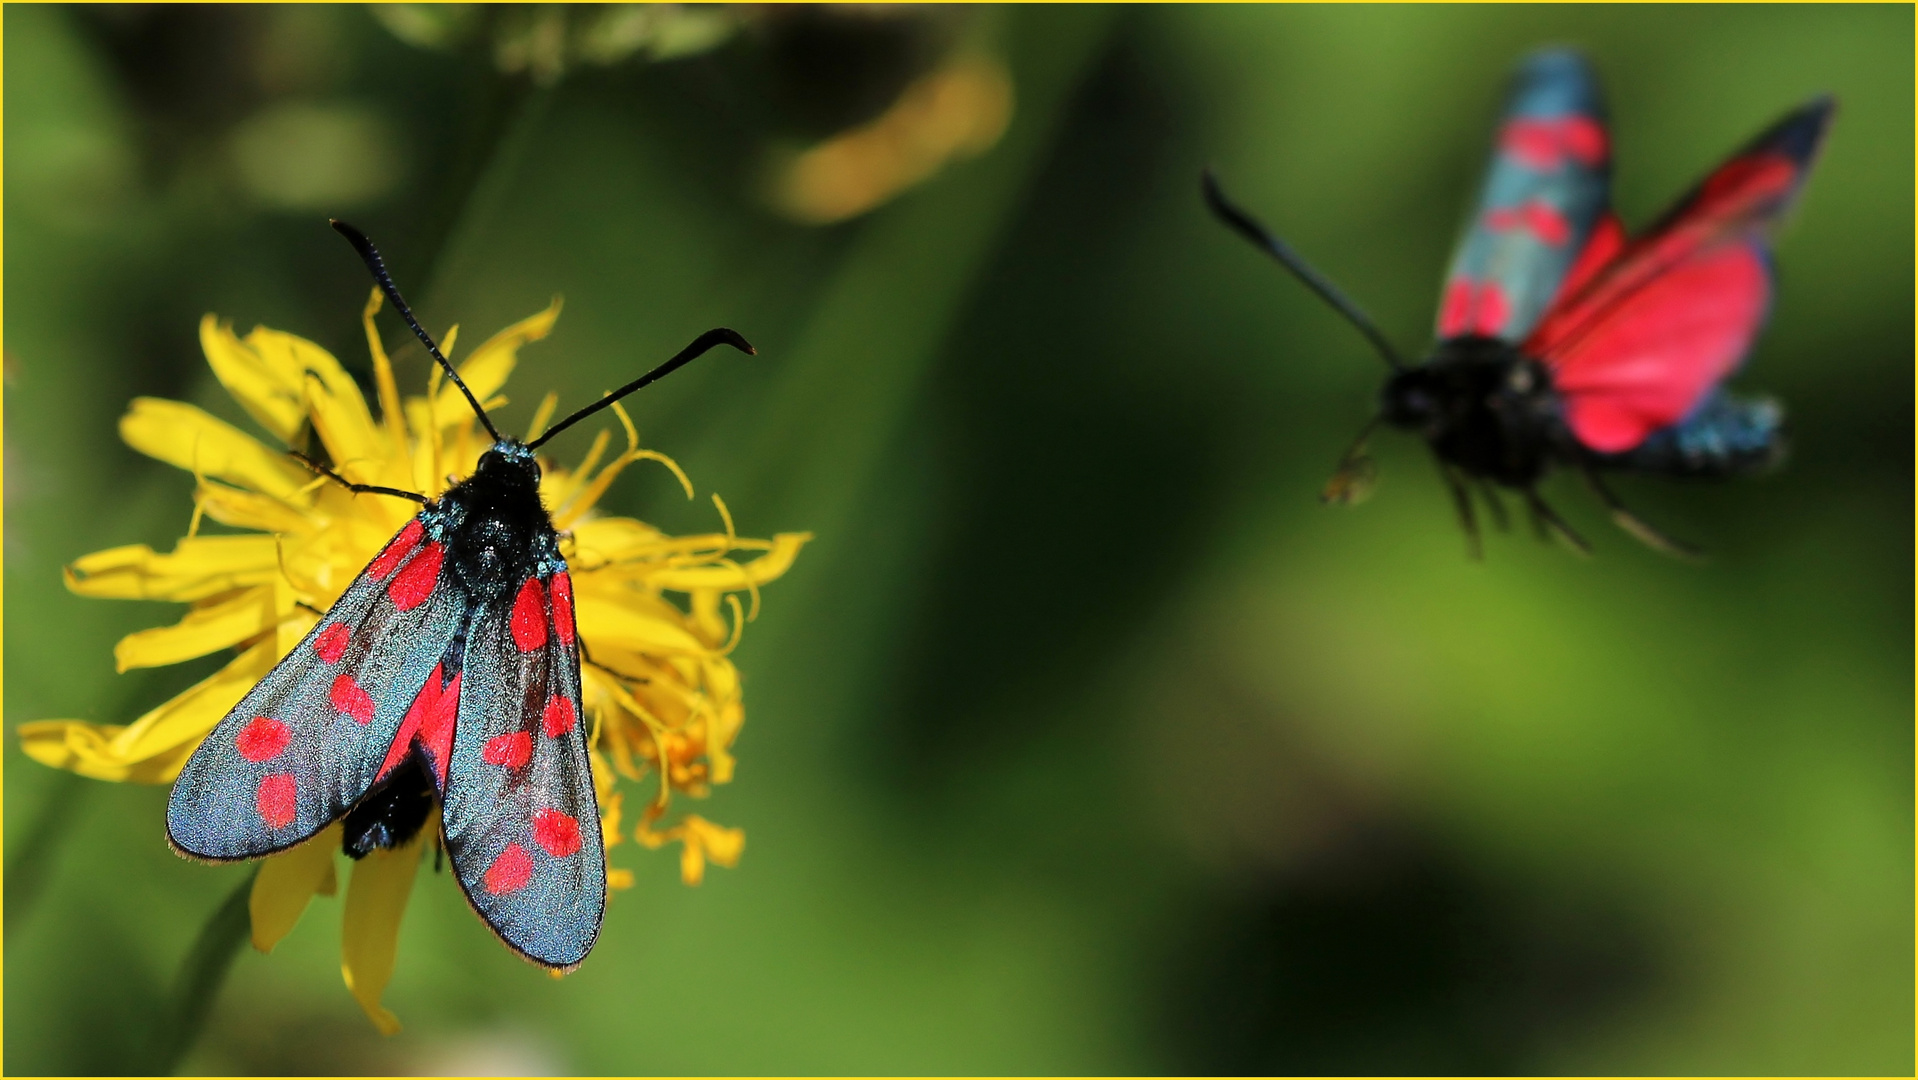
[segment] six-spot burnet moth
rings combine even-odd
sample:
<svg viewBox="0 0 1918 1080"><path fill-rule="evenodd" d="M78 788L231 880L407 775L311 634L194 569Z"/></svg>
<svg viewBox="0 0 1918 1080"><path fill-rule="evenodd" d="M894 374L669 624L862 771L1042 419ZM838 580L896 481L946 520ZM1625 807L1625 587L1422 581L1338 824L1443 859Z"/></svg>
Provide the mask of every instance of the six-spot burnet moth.
<svg viewBox="0 0 1918 1080"><path fill-rule="evenodd" d="M1735 475L1769 466L1782 455L1781 409L1774 401L1735 398L1719 388L1747 354L1767 313L1772 290L1768 232L1794 202L1824 137L1835 103L1823 96L1792 111L1724 162L1644 233L1629 239L1609 204L1610 143L1597 79L1579 54L1557 48L1532 55L1517 73L1476 210L1452 261L1442 293L1435 350L1423 363L1409 366L1365 314L1283 242L1226 200L1209 172L1202 183L1208 206L1228 225L1277 259L1362 332L1392 368L1374 415L1325 488L1326 501L1351 501L1366 489L1374 467L1364 452L1366 437L1379 421L1425 437L1447 482L1474 556L1479 542L1471 488L1476 486L1498 524L1506 520L1495 484L1519 491L1537 528L1585 551L1585 542L1539 497L1537 485L1554 464L1579 471L1619 526L1655 548L1679 555L1690 552L1625 509L1599 476L1603 469L1696 478Z"/></svg>
<svg viewBox="0 0 1918 1080"><path fill-rule="evenodd" d="M508 946L535 963L559 970L578 966L597 940L605 903L606 867L581 705L580 656L570 578L549 513L540 501L537 448L572 425L722 344L752 354L748 341L730 329L709 330L664 364L560 421L527 444L502 435L406 305L372 243L350 224L331 223L355 247L387 297L471 406L494 440L472 473L434 500L409 491L350 483L316 461L308 465L355 492L415 500L422 509L381 551L298 645L217 724L187 762L172 789L166 817L169 841L187 857L220 861L259 858L294 846L343 818L343 847L351 858L403 845L416 836L438 801L442 845L472 909Z"/></svg>

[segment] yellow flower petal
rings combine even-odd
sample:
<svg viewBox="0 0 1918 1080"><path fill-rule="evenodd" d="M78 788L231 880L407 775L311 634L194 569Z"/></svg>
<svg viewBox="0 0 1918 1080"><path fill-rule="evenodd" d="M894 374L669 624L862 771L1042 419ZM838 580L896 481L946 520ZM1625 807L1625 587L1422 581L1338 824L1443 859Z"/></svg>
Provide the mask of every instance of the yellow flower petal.
<svg viewBox="0 0 1918 1080"><path fill-rule="evenodd" d="M195 498L204 513L215 521L234 527L272 533L307 533L317 526L305 508L275 497L211 482L202 482L196 489Z"/></svg>
<svg viewBox="0 0 1918 1080"><path fill-rule="evenodd" d="M376 427L359 389L349 380L345 389L337 388L316 377L308 380L305 389L309 416L337 471L352 481L390 486L405 483L407 477L398 471L388 452L389 448Z"/></svg>
<svg viewBox="0 0 1918 1080"><path fill-rule="evenodd" d="M22 749L37 761L98 779L169 784L205 735L269 671L280 654L273 639L268 639L246 651L220 671L128 725L101 725L72 720L35 721L19 726Z"/></svg>
<svg viewBox="0 0 1918 1080"><path fill-rule="evenodd" d="M129 545L83 556L64 571L67 587L80 595L106 598L195 601L245 587L271 583L278 574L278 546L273 536L183 537L172 553L161 556L145 545Z"/></svg>
<svg viewBox="0 0 1918 1080"><path fill-rule="evenodd" d="M516 364L518 348L548 335L561 310L562 300L556 296L546 310L506 327L479 347L467 360L457 366L461 378L477 399L484 402L503 386ZM459 389L448 380L435 397L433 419L443 428L473 419L471 407Z"/></svg>
<svg viewBox="0 0 1918 1080"><path fill-rule="evenodd" d="M687 593L710 590L740 590L772 581L785 573L795 560L802 546L812 538L811 533L785 533L774 536L772 549L751 562L661 569L647 576L647 582L654 588Z"/></svg>
<svg viewBox="0 0 1918 1080"><path fill-rule="evenodd" d="M242 342L233 335L230 323L220 323L210 314L202 320L201 339L211 367L236 400L283 442L291 442L309 415L310 381L317 380L338 409L322 436L336 462L364 453L372 422L356 383L332 355L316 344L292 334L257 326ZM322 417L310 417L320 429Z"/></svg>
<svg viewBox="0 0 1918 1080"><path fill-rule="evenodd" d="M191 404L143 397L135 399L118 427L123 440L139 452L200 475L215 477L257 491L288 499L312 478L309 473L283 455L274 452L239 430Z"/></svg>
<svg viewBox="0 0 1918 1080"><path fill-rule="evenodd" d="M636 840L654 850L675 839L682 844L681 865L682 881L689 886L702 883L705 864L708 860L720 866L735 867L743 849L745 838L741 829L719 826L697 815L689 815L682 821L668 830L652 831L649 820L655 814L650 808L636 829Z"/></svg>
<svg viewBox="0 0 1918 1080"><path fill-rule="evenodd" d="M163 666L202 656L239 643L275 627L291 606L290 593L282 601L284 590L267 586L242 590L225 599L192 609L178 624L135 632L121 639L115 648L116 667L121 673L133 668Z"/></svg>
<svg viewBox="0 0 1918 1080"><path fill-rule="evenodd" d="M437 829L437 820L430 817L426 827L410 843L396 850L377 849L353 864L344 907L342 930L342 973L346 986L381 1033L391 1036L401 1028L396 1016L379 1002L394 969L399 925L415 880L425 837Z"/></svg>
<svg viewBox="0 0 1918 1080"><path fill-rule="evenodd" d="M593 642L595 647L603 643L610 646L630 648L638 651L704 653L708 647L679 623L638 612L597 592L588 592L583 581L575 582L576 616L579 635Z"/></svg>
<svg viewBox="0 0 1918 1080"><path fill-rule="evenodd" d="M684 823L686 833L682 840L681 872L683 883L696 886L702 882L705 862L709 860L717 865L730 868L736 866L745 842L743 830L718 826L696 815L690 815Z"/></svg>
<svg viewBox="0 0 1918 1080"><path fill-rule="evenodd" d="M291 442L304 420L302 405L302 380L298 373L282 370L237 338L229 321L221 321L209 312L200 323L200 335L203 351L217 378L241 406L264 427L283 442Z"/></svg>
<svg viewBox="0 0 1918 1080"><path fill-rule="evenodd" d="M328 887L334 876L334 856L340 849L342 827L336 822L307 841L264 860L249 898L253 947L262 953L269 952L294 927L315 892L332 892Z"/></svg>

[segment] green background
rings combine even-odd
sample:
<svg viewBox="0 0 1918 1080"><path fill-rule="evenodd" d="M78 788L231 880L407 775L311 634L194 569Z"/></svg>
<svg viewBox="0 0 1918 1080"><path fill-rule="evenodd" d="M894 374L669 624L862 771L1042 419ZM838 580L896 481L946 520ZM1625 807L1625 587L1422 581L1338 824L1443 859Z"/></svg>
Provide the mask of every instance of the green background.
<svg viewBox="0 0 1918 1080"><path fill-rule="evenodd" d="M546 93L494 71L484 50L418 51L354 8L5 9L6 718L127 721L219 663L115 676L111 643L179 608L71 597L57 570L80 553L184 533L190 478L122 447L113 422L135 394L185 397L235 417L198 356L196 322L207 311L312 337L363 374L363 268L315 210L277 206L236 180L237 131L287 104L339 110L378 135L359 158L294 144L288 168L370 178L337 209L375 236L430 326L461 321L469 343L565 294L556 334L524 352L503 426L518 431L546 388L576 405L717 324L744 331L761 357L712 356L632 402L646 441L682 462L702 493L688 505L662 470L629 473L605 504L681 532L713 526L705 492L724 494L743 534L818 533L736 653L748 694L738 780L697 809L749 833L742 865L684 888L672 854L615 849L639 884L615 898L591 961L557 983L501 949L442 876L418 883L386 1000L407 1028L382 1040L338 980L338 900L319 900L272 957L242 953L183 1069L202 1072L1026 1073L1253 1072L1905 1073L1913 1069L1912 412L1913 11L1908 6L1032 7L969 14L1012 70L1018 105L1004 141L858 221L824 229L781 222L756 195L765 153L871 115L925 49L870 27L840 54L795 31L754 30L705 57L577 71ZM1778 249L1780 300L1740 384L1789 403L1795 453L1778 474L1726 485L1620 482L1643 516L1713 552L1704 567L1666 560L1619 534L1565 477L1548 491L1598 548L1588 561L1515 533L1469 562L1442 487L1416 442L1379 437L1380 494L1354 510L1321 508L1314 493L1368 410L1382 370L1352 331L1202 211L1196 176L1215 163L1232 191L1355 295L1407 349L1427 340L1441 269L1480 170L1505 73L1526 48L1555 40L1584 46L1609 85L1621 212L1637 224L1774 116L1819 90L1842 100L1826 155ZM151 1069L181 957L244 870L187 864L163 844L164 789L81 782L25 760L10 734L5 747L6 1071L67 1074ZM408 387L425 378L418 350L398 354Z"/></svg>

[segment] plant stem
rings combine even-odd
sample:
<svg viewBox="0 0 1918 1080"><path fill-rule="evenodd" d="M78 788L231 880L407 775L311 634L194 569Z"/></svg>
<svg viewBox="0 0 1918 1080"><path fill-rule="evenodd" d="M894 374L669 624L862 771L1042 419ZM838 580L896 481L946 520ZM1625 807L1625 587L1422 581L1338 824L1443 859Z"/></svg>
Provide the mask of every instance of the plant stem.
<svg viewBox="0 0 1918 1080"><path fill-rule="evenodd" d="M205 923L179 968L160 1027L154 1033L153 1075L171 1075L197 1040L235 957L250 935L249 897L259 868L256 863Z"/></svg>
<svg viewBox="0 0 1918 1080"><path fill-rule="evenodd" d="M5 865L4 935L9 938L13 927L22 923L44 893L51 876L52 861L61 841L69 832L90 789L89 781L76 774L62 771L50 782L52 788Z"/></svg>

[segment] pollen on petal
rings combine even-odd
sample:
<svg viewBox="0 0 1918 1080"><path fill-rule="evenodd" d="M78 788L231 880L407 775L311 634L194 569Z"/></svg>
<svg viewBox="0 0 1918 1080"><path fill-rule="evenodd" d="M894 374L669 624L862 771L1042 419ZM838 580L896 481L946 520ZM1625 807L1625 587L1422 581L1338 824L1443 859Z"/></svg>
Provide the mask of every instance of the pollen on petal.
<svg viewBox="0 0 1918 1080"><path fill-rule="evenodd" d="M520 845L514 843L508 845L493 862L484 875L483 884L487 891L494 895L503 895L524 887L530 879L533 868L532 858Z"/></svg>
<svg viewBox="0 0 1918 1080"><path fill-rule="evenodd" d="M577 723L577 714L571 701L563 695L556 694L550 697L544 709L542 720L542 731L548 738L556 738L573 730Z"/></svg>
<svg viewBox="0 0 1918 1080"><path fill-rule="evenodd" d="M519 591L513 607L510 619L510 628L516 646L520 652L531 652L544 646L547 637L544 592L537 577L529 577Z"/></svg>
<svg viewBox="0 0 1918 1080"><path fill-rule="evenodd" d="M502 766L510 770L519 768L529 761L532 747L530 733L523 731L517 731L493 737L485 744L482 751L482 759L487 763Z"/></svg>
<svg viewBox="0 0 1918 1080"><path fill-rule="evenodd" d="M314 649L318 656L327 664L336 663L344 653L351 637L350 628L343 623L333 623L324 628L314 640Z"/></svg>
<svg viewBox="0 0 1918 1080"><path fill-rule="evenodd" d="M424 531L420 520L416 518L409 523L368 566L368 573L376 580L382 580L391 575L396 567L417 547Z"/></svg>
<svg viewBox="0 0 1918 1080"><path fill-rule="evenodd" d="M272 828L281 828L293 821L296 809L296 789L294 776L289 773L268 775L259 782L256 794L256 805L261 818Z"/></svg>
<svg viewBox="0 0 1918 1080"><path fill-rule="evenodd" d="M282 753L290 742L290 732L282 722L262 716L253 719L240 732L236 739L236 746L241 756L249 761L262 762L270 760Z"/></svg>
<svg viewBox="0 0 1918 1080"><path fill-rule="evenodd" d="M388 588L389 595L396 607L403 611L417 606L428 598L436 586L443 559L443 546L436 541L428 545L394 577Z"/></svg>
<svg viewBox="0 0 1918 1080"><path fill-rule="evenodd" d="M573 601L569 574L563 571L552 577L549 592L554 636L563 647L571 647L574 643L576 631L573 607Z"/></svg>
<svg viewBox="0 0 1918 1080"><path fill-rule="evenodd" d="M534 837L539 846L555 858L562 858L576 853L581 847L580 832L575 818L556 809L542 808L534 814Z"/></svg>
<svg viewBox="0 0 1918 1080"><path fill-rule="evenodd" d="M334 680L329 695L331 704L339 714L349 716L361 724L369 723L375 712L375 702L350 674L342 673Z"/></svg>

